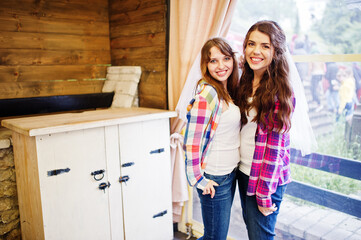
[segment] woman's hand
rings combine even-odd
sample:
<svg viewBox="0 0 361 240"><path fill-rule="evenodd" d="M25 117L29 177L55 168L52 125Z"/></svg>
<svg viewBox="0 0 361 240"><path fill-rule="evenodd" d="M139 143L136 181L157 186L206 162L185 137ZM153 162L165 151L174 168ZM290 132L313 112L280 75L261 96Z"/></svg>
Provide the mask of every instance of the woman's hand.
<svg viewBox="0 0 361 240"><path fill-rule="evenodd" d="M220 186L217 183L212 180L209 180L209 181L205 187L203 191L203 195L205 195L210 194L211 196L211 198L213 198L215 194L215 191L214 186Z"/></svg>
<svg viewBox="0 0 361 240"><path fill-rule="evenodd" d="M271 214L275 211L277 210L277 208L275 204L273 204L272 207L268 208L263 207L259 206L258 207L259 211L265 216L267 216Z"/></svg>

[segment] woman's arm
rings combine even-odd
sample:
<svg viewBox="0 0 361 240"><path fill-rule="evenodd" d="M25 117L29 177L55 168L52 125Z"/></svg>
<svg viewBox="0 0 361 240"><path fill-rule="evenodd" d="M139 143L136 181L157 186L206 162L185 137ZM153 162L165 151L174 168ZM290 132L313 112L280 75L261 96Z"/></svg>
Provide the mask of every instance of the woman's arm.
<svg viewBox="0 0 361 240"><path fill-rule="evenodd" d="M282 135L275 131L273 131L269 133L268 132L267 137L265 151L261 167L260 172L259 178L256 190L256 195L258 206L266 208L271 208L272 206L271 194L275 192L278 186L278 182L280 175L279 167L280 155L282 153L284 153L284 145L282 143Z"/></svg>
<svg viewBox="0 0 361 240"><path fill-rule="evenodd" d="M285 154L288 154L287 150L290 146L289 131L288 132L285 125L280 132L276 130L281 128L281 123L277 120L276 115L279 109L279 102L277 99L276 103L275 110L273 114L274 123L274 127L272 131L267 133L266 138L267 136L266 143L263 159L260 171L258 185L257 183L256 194L257 202L260 207L267 208L273 208L272 203L271 196L277 189L282 167L283 167L283 158L290 157ZM295 106L295 99L292 95L293 110Z"/></svg>
<svg viewBox="0 0 361 240"><path fill-rule="evenodd" d="M186 165L186 169L187 177L188 181L191 186L196 186L203 190L208 183L208 179L204 178L201 169L202 151L203 153L202 144L203 142L204 144L205 132L208 124L210 124L210 120L212 115L212 111L206 98L201 95L202 94L197 94L195 97L190 110L187 115L188 120L186 128L184 144L185 149Z"/></svg>

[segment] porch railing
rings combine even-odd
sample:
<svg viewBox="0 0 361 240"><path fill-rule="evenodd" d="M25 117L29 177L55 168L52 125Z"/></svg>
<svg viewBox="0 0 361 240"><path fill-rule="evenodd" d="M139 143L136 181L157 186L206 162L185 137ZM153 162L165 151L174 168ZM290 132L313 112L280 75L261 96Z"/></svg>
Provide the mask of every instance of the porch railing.
<svg viewBox="0 0 361 240"><path fill-rule="evenodd" d="M330 208L361 218L361 200L333 191L314 186L309 184L293 180L288 186L287 189L286 194L308 201ZM300 151L291 148L291 162L296 164L342 176L343 176L361 181L361 161L357 161L353 160L315 153L304 156L301 155Z"/></svg>

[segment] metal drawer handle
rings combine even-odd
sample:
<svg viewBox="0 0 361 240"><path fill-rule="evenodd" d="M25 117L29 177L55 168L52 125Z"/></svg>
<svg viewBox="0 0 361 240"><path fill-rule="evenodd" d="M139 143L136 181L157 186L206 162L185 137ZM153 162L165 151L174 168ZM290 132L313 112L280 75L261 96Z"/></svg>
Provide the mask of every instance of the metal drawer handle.
<svg viewBox="0 0 361 240"><path fill-rule="evenodd" d="M105 190L107 188L110 188L111 185L109 181L108 183L105 182L101 183L100 183L98 188L101 190L103 190L105 194Z"/></svg>
<svg viewBox="0 0 361 240"><path fill-rule="evenodd" d="M155 218L163 216L166 214L167 214L167 210L165 210L159 213L154 215L153 218Z"/></svg>
<svg viewBox="0 0 361 240"><path fill-rule="evenodd" d="M47 174L49 176L55 176L62 173L66 173L70 171L70 168L67 168L63 169L57 169L48 171Z"/></svg>
<svg viewBox="0 0 361 240"><path fill-rule="evenodd" d="M129 167L135 164L134 162L130 162L122 164L122 167Z"/></svg>
<svg viewBox="0 0 361 240"><path fill-rule="evenodd" d="M101 170L96 170L98 171L91 172L91 174L97 182L98 181L99 181L103 179L104 178L104 174L105 170L103 169ZM96 176L98 175L102 175L101 176L97 178Z"/></svg>
<svg viewBox="0 0 361 240"><path fill-rule="evenodd" d="M164 148L159 148L161 149L157 149L150 152L150 154L160 153L164 152Z"/></svg>
<svg viewBox="0 0 361 240"><path fill-rule="evenodd" d="M125 183L130 179L128 175L124 176L123 176L119 178L119 182L121 183L124 182Z"/></svg>

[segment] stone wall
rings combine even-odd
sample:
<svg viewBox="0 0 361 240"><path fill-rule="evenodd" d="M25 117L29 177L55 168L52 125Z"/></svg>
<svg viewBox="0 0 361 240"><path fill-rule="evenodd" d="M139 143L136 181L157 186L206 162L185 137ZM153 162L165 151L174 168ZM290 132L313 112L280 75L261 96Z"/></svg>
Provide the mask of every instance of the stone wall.
<svg viewBox="0 0 361 240"><path fill-rule="evenodd" d="M14 157L10 139L10 131L6 130L0 129L0 240L8 240L21 239L20 221L19 214L17 194L16 183L16 178L14 162Z"/></svg>

